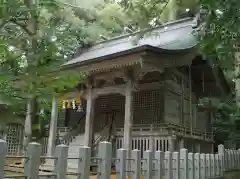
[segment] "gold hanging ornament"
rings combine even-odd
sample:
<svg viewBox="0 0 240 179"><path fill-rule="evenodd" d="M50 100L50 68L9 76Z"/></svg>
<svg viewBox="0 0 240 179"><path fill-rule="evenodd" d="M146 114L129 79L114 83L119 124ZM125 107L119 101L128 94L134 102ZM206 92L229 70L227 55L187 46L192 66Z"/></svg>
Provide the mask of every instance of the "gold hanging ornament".
<svg viewBox="0 0 240 179"><path fill-rule="evenodd" d="M68 109L71 108L71 101L67 100L67 107Z"/></svg>
<svg viewBox="0 0 240 179"><path fill-rule="evenodd" d="M74 100L72 100L72 108L75 109L76 107L76 101Z"/></svg>
<svg viewBox="0 0 240 179"><path fill-rule="evenodd" d="M81 104L81 97L80 92L78 92L76 98L76 104Z"/></svg>
<svg viewBox="0 0 240 179"><path fill-rule="evenodd" d="M62 100L62 109L66 109L66 100Z"/></svg>
<svg viewBox="0 0 240 179"><path fill-rule="evenodd" d="M81 96L80 92L78 92L76 98L76 103L78 107L77 110L77 112L83 112L83 109L81 100Z"/></svg>
<svg viewBox="0 0 240 179"><path fill-rule="evenodd" d="M64 109L68 108L67 109L71 108L73 109L77 109L78 112L83 112L83 110L81 98L80 92L78 92L76 96L76 99L72 100L67 100L65 99L61 100L62 104L62 108Z"/></svg>

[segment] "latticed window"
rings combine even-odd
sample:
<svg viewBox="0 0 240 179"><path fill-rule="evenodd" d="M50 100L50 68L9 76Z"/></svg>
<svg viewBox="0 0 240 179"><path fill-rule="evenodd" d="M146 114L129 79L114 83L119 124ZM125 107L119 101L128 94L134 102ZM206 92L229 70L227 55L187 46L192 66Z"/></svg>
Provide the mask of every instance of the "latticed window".
<svg viewBox="0 0 240 179"><path fill-rule="evenodd" d="M107 124L113 120L113 123L117 126L123 126L124 122L125 106L125 96L118 94L110 94L108 95L100 96L96 99L94 111L94 117L95 115L94 124L94 129L96 132L104 128Z"/></svg>
<svg viewBox="0 0 240 179"><path fill-rule="evenodd" d="M161 90L153 90L151 91L145 91L135 92L133 98L133 120L134 124L156 124L160 122L162 114L163 106L163 104L161 104L163 100L163 94ZM124 125L125 107L125 96L124 96L117 94L110 94L112 95L101 96L96 100L95 107L95 130L97 130L97 128L103 128L109 121L109 115L113 118L117 128Z"/></svg>
<svg viewBox="0 0 240 179"><path fill-rule="evenodd" d="M142 91L135 93L134 97L133 116L134 116L133 119L135 124L156 124L160 123L161 118L163 109L163 91L161 90L151 90L147 91Z"/></svg>
<svg viewBox="0 0 240 179"><path fill-rule="evenodd" d="M23 129L21 125L19 124L9 124L8 126L7 135L6 142L7 140L8 149L8 153L15 154L19 151L21 142L22 142L21 134Z"/></svg>
<svg viewBox="0 0 240 179"><path fill-rule="evenodd" d="M168 92L166 96L165 97L165 115L167 119L168 122L179 124L180 123L181 115L181 96L178 94L172 92Z"/></svg>
<svg viewBox="0 0 240 179"><path fill-rule="evenodd" d="M57 123L59 127L65 127L66 126L65 122L66 124L65 119L66 121L66 109L61 109L63 110L59 111L58 116L58 123Z"/></svg>

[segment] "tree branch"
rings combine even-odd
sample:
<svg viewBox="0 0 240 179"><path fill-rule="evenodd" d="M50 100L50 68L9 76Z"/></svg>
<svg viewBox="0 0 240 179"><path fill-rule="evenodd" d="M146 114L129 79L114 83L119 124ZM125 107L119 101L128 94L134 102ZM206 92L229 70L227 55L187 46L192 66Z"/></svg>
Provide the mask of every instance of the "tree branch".
<svg viewBox="0 0 240 179"><path fill-rule="evenodd" d="M0 24L0 29L2 29L9 21L10 20L5 20L1 23L3 24Z"/></svg>
<svg viewBox="0 0 240 179"><path fill-rule="evenodd" d="M24 25L16 21L16 19L12 19L9 21L17 25L18 26L23 30L30 36L31 36L35 35Z"/></svg>

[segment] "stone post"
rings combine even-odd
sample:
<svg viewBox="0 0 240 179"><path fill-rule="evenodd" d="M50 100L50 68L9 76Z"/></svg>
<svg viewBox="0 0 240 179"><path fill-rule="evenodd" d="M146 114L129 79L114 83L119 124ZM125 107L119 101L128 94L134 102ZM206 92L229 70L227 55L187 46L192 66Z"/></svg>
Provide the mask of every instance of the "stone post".
<svg viewBox="0 0 240 179"><path fill-rule="evenodd" d="M77 179L89 179L90 174L90 170L88 169L90 169L91 159L91 148L86 146L84 146L79 149L79 154L78 167L77 172L80 173L80 176L77 177Z"/></svg>
<svg viewBox="0 0 240 179"><path fill-rule="evenodd" d="M127 154L127 150L122 148L123 149L118 149L117 152L117 158L120 159L115 161L116 165L116 179L126 179L126 168Z"/></svg>
<svg viewBox="0 0 240 179"><path fill-rule="evenodd" d="M98 153L101 158L101 159L98 165L98 170L99 176L96 178L101 179L107 179L111 178L111 173L112 157L112 144L109 142L100 142L99 147L99 151Z"/></svg>
<svg viewBox="0 0 240 179"><path fill-rule="evenodd" d="M7 145L5 141L1 139L0 140L0 154L1 152L0 159L0 178L4 178L4 171L5 163L5 159L7 152Z"/></svg>
<svg viewBox="0 0 240 179"><path fill-rule="evenodd" d="M66 179L67 177L67 172L68 156L68 146L62 144L57 146L56 145L55 152L55 157L58 159L55 159L55 166L53 172L56 176L56 179Z"/></svg>
<svg viewBox="0 0 240 179"><path fill-rule="evenodd" d="M188 150L186 149L180 149L180 159L182 162L181 161L182 173L182 179L189 179L188 175L189 169L189 165L188 167L189 162L188 157Z"/></svg>
<svg viewBox="0 0 240 179"><path fill-rule="evenodd" d="M33 179L38 178L39 174L40 158L42 148L40 144L35 142L31 142L33 143L29 143L28 146L27 155L25 155L29 158L25 159L24 170L24 174L26 179Z"/></svg>

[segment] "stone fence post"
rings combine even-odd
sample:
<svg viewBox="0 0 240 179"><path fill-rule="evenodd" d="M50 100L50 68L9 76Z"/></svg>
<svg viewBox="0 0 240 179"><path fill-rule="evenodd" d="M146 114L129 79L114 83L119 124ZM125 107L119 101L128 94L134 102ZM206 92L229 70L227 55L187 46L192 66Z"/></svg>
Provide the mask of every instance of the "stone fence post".
<svg viewBox="0 0 240 179"><path fill-rule="evenodd" d="M41 151L41 146L40 144L35 142L32 142L28 144L28 150L26 151L27 157L24 161L24 174L26 177L26 179L40 178L39 177L39 171L40 161Z"/></svg>
<svg viewBox="0 0 240 179"><path fill-rule="evenodd" d="M220 166L220 174L221 174L225 171L226 167L225 169L226 160L225 162L226 159L225 156L225 152L224 145L218 145L218 153L220 160L219 162Z"/></svg>
<svg viewBox="0 0 240 179"><path fill-rule="evenodd" d="M56 157L55 161L55 165L54 172L56 175L56 179L66 179L67 177L67 171L68 155L68 146L62 144L57 146L56 145L55 152L55 157Z"/></svg>
<svg viewBox="0 0 240 179"><path fill-rule="evenodd" d="M188 150L186 149L180 149L180 157L182 168L182 179L189 179L188 174L189 168L188 163L189 165L188 158Z"/></svg>
<svg viewBox="0 0 240 179"><path fill-rule="evenodd" d="M86 146L82 146L81 148L80 146L79 153L78 168L78 172L80 175L76 178L79 179L89 179L90 173L91 157L91 148Z"/></svg>
<svg viewBox="0 0 240 179"><path fill-rule="evenodd" d="M98 171L99 172L98 179L107 179L111 177L111 173L112 157L112 144L109 142L100 142L99 147L99 151L98 153L101 158L99 162Z"/></svg>
<svg viewBox="0 0 240 179"><path fill-rule="evenodd" d="M5 159L7 152L7 145L5 141L1 139L0 140L0 178L3 179L4 177L4 173Z"/></svg>

